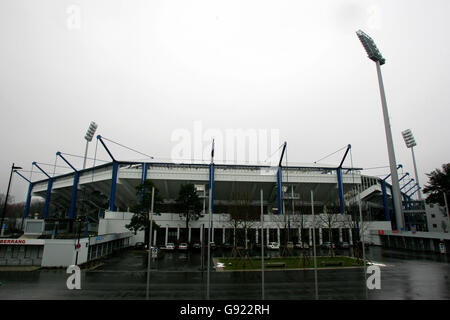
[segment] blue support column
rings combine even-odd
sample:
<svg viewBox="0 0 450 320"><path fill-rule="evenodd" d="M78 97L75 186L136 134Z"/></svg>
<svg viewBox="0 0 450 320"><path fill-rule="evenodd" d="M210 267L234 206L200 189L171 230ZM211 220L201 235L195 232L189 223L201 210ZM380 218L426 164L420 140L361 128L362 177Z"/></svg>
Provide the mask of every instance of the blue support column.
<svg viewBox="0 0 450 320"><path fill-rule="evenodd" d="M53 182L53 178L50 178L49 177L47 190L45 203L44 207L44 211L43 215L44 219L47 219L48 217L49 207L51 199L51 193Z"/></svg>
<svg viewBox="0 0 450 320"><path fill-rule="evenodd" d="M343 191L342 172L341 168L337 168L337 172L338 188L339 197L340 209L340 213L343 214L344 214L345 208L344 195Z"/></svg>
<svg viewBox="0 0 450 320"><path fill-rule="evenodd" d="M28 217L30 208L32 192L33 184L31 181L26 178L16 170L13 171L29 183L29 186L26 199L26 204L24 210L24 214L21 223L21 230L23 230L24 219Z"/></svg>
<svg viewBox="0 0 450 320"><path fill-rule="evenodd" d="M386 182L383 180L382 179L381 183L383 199L384 210L385 212L385 217L386 221L390 221L389 208L387 196L386 186Z"/></svg>
<svg viewBox="0 0 450 320"><path fill-rule="evenodd" d="M148 164L149 163L143 163L142 166L142 170L141 183L144 183L147 178ZM143 196L145 192L145 186L142 190L140 197L140 202L141 204L143 200Z"/></svg>
<svg viewBox="0 0 450 320"><path fill-rule="evenodd" d="M347 155L351 148L351 144L348 144L346 151L338 167L336 168L337 176L338 189L340 208L340 213L343 214L345 213L345 205L343 189L342 172L342 166L345 160Z"/></svg>
<svg viewBox="0 0 450 320"><path fill-rule="evenodd" d="M44 212L43 214L45 220L48 216L48 212L51 198L51 193L53 181L53 178L48 175L36 162L33 162L32 165L36 166L39 170L47 176L49 180L48 179L48 184L46 198L44 208Z"/></svg>
<svg viewBox="0 0 450 320"><path fill-rule="evenodd" d="M69 214L69 219L73 220L74 218L76 208L77 192L79 180L79 173L77 169L61 154L62 153L58 151L56 154L58 156L71 167L74 171L74 176L73 185L72 196Z"/></svg>
<svg viewBox="0 0 450 320"><path fill-rule="evenodd" d="M72 196L69 214L69 219L73 220L74 218L76 207L77 193L78 189L79 177L79 173L78 171L74 173L74 178L73 185Z"/></svg>
<svg viewBox="0 0 450 320"><path fill-rule="evenodd" d="M30 182L27 194L25 209L24 214L24 218L26 218L28 217L31 203L31 198L32 194L33 184L31 183Z"/></svg>
<svg viewBox="0 0 450 320"><path fill-rule="evenodd" d="M112 180L110 196L110 203L109 210L111 211L115 211L115 197L117 184L118 166L119 166L118 162L114 161L113 161Z"/></svg>
<svg viewBox="0 0 450 320"><path fill-rule="evenodd" d="M22 219L21 226L21 230L23 230L24 220L25 219L28 217L30 208L32 191L33 187L33 185L30 181L27 195L26 202L24 211L24 215Z"/></svg>
<svg viewBox="0 0 450 320"><path fill-rule="evenodd" d="M277 173L277 184L278 202L278 214L283 214L283 208L282 204L283 200L282 187L282 169L279 165Z"/></svg>

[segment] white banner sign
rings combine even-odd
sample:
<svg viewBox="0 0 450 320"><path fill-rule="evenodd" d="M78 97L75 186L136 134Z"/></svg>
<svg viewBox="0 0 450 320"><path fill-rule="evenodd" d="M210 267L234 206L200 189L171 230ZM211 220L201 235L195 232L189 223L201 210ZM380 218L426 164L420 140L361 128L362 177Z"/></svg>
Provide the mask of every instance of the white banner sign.
<svg viewBox="0 0 450 320"><path fill-rule="evenodd" d="M44 245L45 240L41 239L0 239L0 245Z"/></svg>

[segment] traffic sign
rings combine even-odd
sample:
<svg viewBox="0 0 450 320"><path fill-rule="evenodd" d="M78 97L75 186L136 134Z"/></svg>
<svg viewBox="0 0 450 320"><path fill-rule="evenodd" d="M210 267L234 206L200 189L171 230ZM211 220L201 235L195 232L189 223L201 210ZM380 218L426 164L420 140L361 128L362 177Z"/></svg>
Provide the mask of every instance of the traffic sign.
<svg viewBox="0 0 450 320"><path fill-rule="evenodd" d="M155 247L153 248L152 249L152 258L157 258L158 250L158 249L159 248Z"/></svg>
<svg viewBox="0 0 450 320"><path fill-rule="evenodd" d="M442 242L439 243L440 252L442 253L446 253L446 251L445 244Z"/></svg>

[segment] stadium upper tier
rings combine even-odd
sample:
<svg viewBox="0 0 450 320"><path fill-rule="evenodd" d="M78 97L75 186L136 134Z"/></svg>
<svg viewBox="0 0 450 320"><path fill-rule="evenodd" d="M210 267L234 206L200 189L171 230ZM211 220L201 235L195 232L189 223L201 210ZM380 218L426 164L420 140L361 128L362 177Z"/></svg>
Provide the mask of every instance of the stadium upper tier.
<svg viewBox="0 0 450 320"><path fill-rule="evenodd" d="M47 198L51 179L51 201L65 205L73 198L74 185L77 185L78 194L85 189L94 190L108 199L110 210L115 207L126 208L130 206L138 200L136 188L145 179L152 181L163 199L170 203L177 199L179 190L182 184L191 183L205 186L206 191L210 190L208 185L213 185L214 205L226 204L233 200L233 195L237 192L248 194L251 201L259 202L261 188L264 195L264 202L268 204L272 203L276 206L278 194L278 188L280 184L288 190L283 190L283 199L291 198L309 201L312 189L316 203L334 203L339 202L339 181L336 168L312 166L308 167L282 167L280 180L278 177L278 167L241 165L214 165L212 179L210 176L211 166L203 164L147 163L114 162L34 182L31 195ZM344 197L349 199L349 191L362 182L360 168L347 168L343 167L341 180ZM75 183L76 175L80 176L79 181Z"/></svg>

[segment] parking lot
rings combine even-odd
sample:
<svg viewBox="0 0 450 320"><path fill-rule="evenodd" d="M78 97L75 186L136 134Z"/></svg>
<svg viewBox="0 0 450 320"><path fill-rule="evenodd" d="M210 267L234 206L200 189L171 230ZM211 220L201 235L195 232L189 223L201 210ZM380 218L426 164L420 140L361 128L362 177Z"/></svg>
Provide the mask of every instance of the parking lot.
<svg viewBox="0 0 450 320"><path fill-rule="evenodd" d="M364 269L318 270L318 297L322 299L450 299L450 271L448 257L429 254L422 254L371 247L367 252L367 256L372 261L381 265L381 290L366 290ZM126 249L113 255L102 261L103 265L93 270L83 270L81 276L81 290L68 290L66 286L67 275L65 269L47 270L40 270L29 272L0 272L0 299L145 299L147 274L146 270L147 254L145 250ZM179 252L174 251L165 253L163 258L153 261L150 282L149 293L150 299L206 299L206 272L199 271L201 264L200 251ZM295 270L291 271L265 271L265 299L311 300L315 298L315 285L314 270ZM210 299L261 299L261 272L211 272ZM231 251L214 250L212 256L229 256ZM266 252L273 256L279 256L281 252L275 250ZM349 250L343 250L340 254L349 254ZM320 250L318 255L325 253Z"/></svg>

